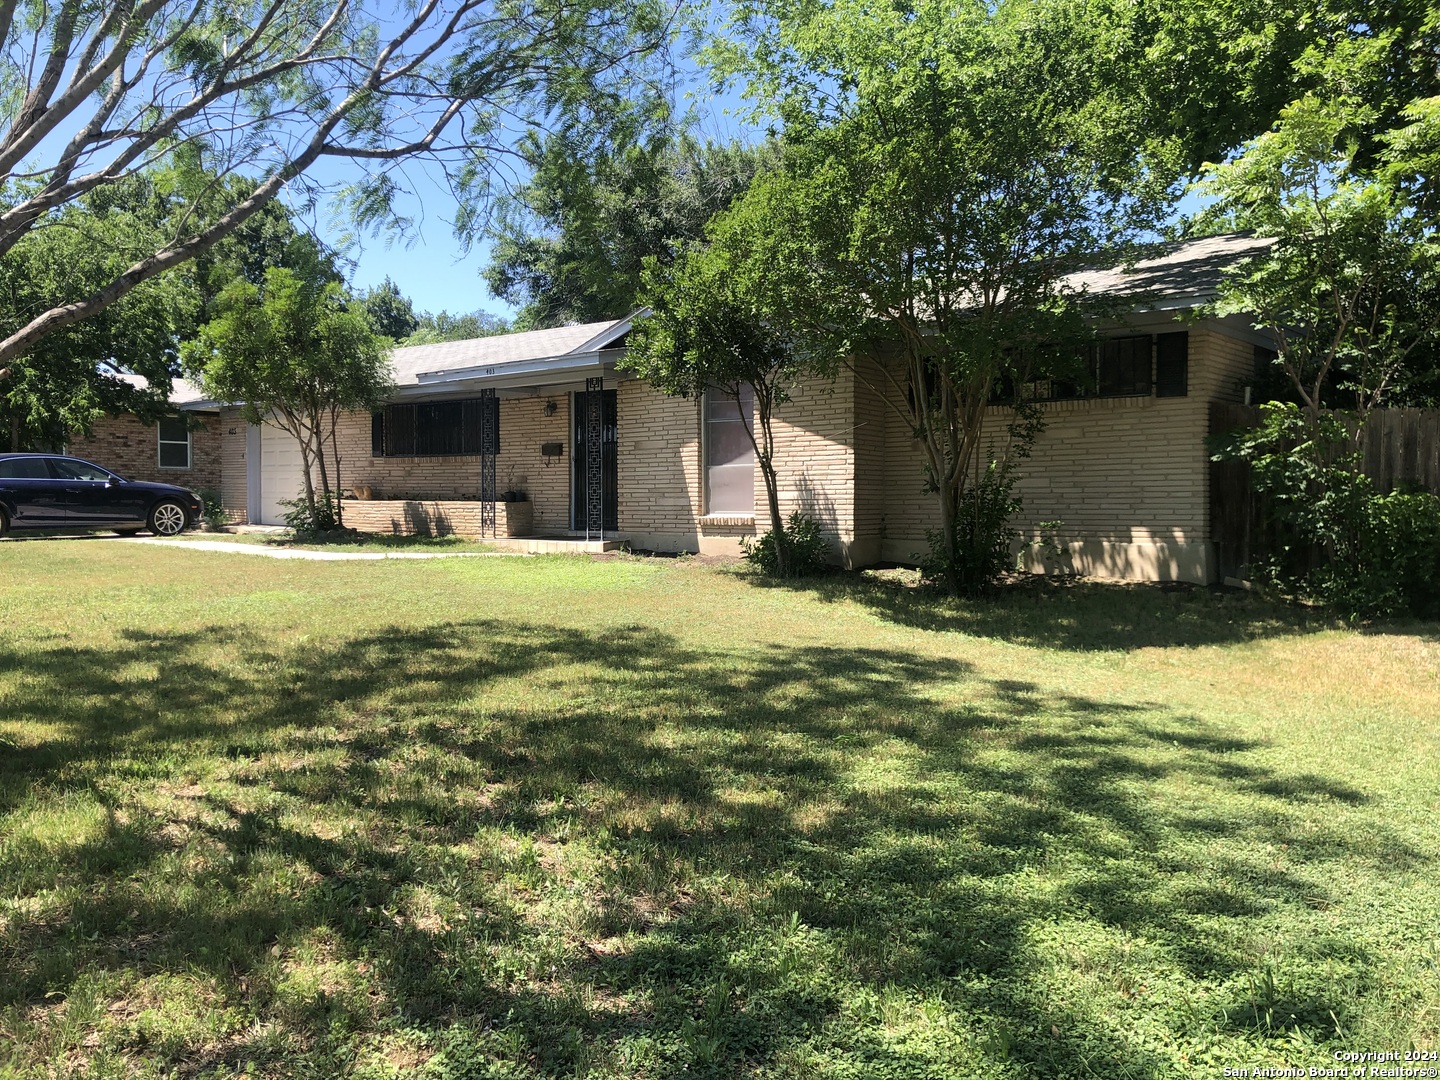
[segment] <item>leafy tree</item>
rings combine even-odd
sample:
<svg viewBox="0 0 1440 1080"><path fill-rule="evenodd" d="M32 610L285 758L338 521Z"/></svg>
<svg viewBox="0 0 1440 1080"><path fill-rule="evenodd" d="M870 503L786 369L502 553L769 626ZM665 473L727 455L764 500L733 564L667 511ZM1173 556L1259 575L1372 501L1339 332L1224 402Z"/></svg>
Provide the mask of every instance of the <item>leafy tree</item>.
<svg viewBox="0 0 1440 1080"><path fill-rule="evenodd" d="M732 399L743 416L747 388L753 399L754 423L743 426L755 453L765 487L777 575L790 576L792 565L789 537L780 511L773 425L777 409L789 400L791 389L808 368L779 323L764 307L763 292L754 291L755 267L744 263L756 251L744 243L743 230L731 229L714 246L691 245L674 262L664 263L653 257L645 261L642 298L652 311L636 324L622 365L665 394L690 397L715 392Z"/></svg>
<svg viewBox="0 0 1440 1080"><path fill-rule="evenodd" d="M397 343L407 338L417 330L420 323L414 312L412 302L400 292L398 286L387 276L381 284L367 291L360 299L377 332Z"/></svg>
<svg viewBox="0 0 1440 1080"><path fill-rule="evenodd" d="M85 432L101 413L131 413L148 420L164 414L181 340L194 335L208 305L236 277L259 284L270 266L288 266L304 276L341 281L333 253L296 229L285 206L273 202L192 263L147 282L96 316L61 329L9 363L11 378L0 380L0 416L12 446L55 445L74 432ZM198 193L189 188L189 178L172 170L154 170L95 191L56 213L53 225L28 235L0 260L0 335L25 323L36 312L61 301L77 301L184 224L220 214L254 186L236 178L219 178Z"/></svg>
<svg viewBox="0 0 1440 1080"><path fill-rule="evenodd" d="M1423 390L1435 373L1426 369L1440 335L1440 249L1427 222L1416 212L1390 170L1367 173L1358 162L1354 132L1364 127L1375 111L1368 106L1309 95L1285 108L1275 129L1250 142L1232 162L1208 168L1203 190L1216 198L1210 214L1276 241L1266 253L1250 259L1227 276L1215 314L1247 313L1276 339L1279 363L1314 423L1327 406L1352 403L1360 416L1390 399Z"/></svg>
<svg viewBox="0 0 1440 1080"><path fill-rule="evenodd" d="M188 275L171 275L146 282L90 320L69 325L8 362L8 377L0 377L0 435L11 450L62 444L72 432L87 430L99 414L129 412L150 420L165 411L180 336L193 330L201 308L201 295ZM52 226L26 236L0 259L0 334L27 322L36 313L60 301L83 296L133 261L137 251L156 242L166 223L151 183L136 181L56 212Z"/></svg>
<svg viewBox="0 0 1440 1080"><path fill-rule="evenodd" d="M1170 202L1174 170L1151 165L1171 153L1165 137L1149 139L1126 82L1111 72L1112 28L1067 3L921 3L886 10L842 0L834 4L750 9L743 28L759 40L718 60L749 78L753 96L776 102L790 150L784 169L760 178L730 214L752 219L749 235L768 238L768 285L819 350L846 362L858 352L882 358L876 370L856 365L913 433L924 455L924 478L939 502L939 566L950 591L966 589L959 517L978 456L987 449L986 411L1002 385L1021 386L1063 355L1037 346L1082 333L1082 299L1066 283L1066 273L1158 218Z"/></svg>
<svg viewBox="0 0 1440 1080"><path fill-rule="evenodd" d="M1397 127L1412 102L1440 95L1440 19L1433 4L1419 0L1360 5L1348 0L1159 0L1136 5L1119 0L1092 6L1092 17L1122 28L1124 48L1116 52L1150 112L1174 135L1187 171L1195 173L1203 163L1218 161L1271 128L1285 107L1310 93L1331 99L1342 96L1369 104L1372 114L1353 131L1356 160L1366 169L1379 161L1387 145L1386 133Z"/></svg>
<svg viewBox="0 0 1440 1080"><path fill-rule="evenodd" d="M183 349L184 366L213 399L243 403L242 413L251 424L271 420L295 437L301 449L304 478L303 502L311 527L322 529L340 523L338 494L341 468L336 431L340 412L373 409L391 389L387 342L374 330L362 304L348 298L340 284L320 277L306 278L284 267L268 269L260 286L238 279L223 291L215 303L216 314ZM326 460L327 442L332 456L333 474Z"/></svg>
<svg viewBox="0 0 1440 1080"><path fill-rule="evenodd" d="M443 165L461 198L462 226L483 212L520 130L601 129L630 96L651 93L645 75L672 31L674 9L651 0L632 4L500 3L493 0L421 1L401 14L345 0L241 0L223 5L200 0L140 0L110 4L24 0L0 8L0 258L29 234L56 228L60 209L163 162L188 176L197 189L212 176L259 175L253 190L216 217L173 230L75 300L44 305L0 340L0 370L53 333L96 314L144 283L203 254L254 216L289 185L316 196L319 182L304 179L314 165L331 157L358 163L363 174L337 193L359 227L403 226L392 205L400 185L393 163L424 154Z"/></svg>
<svg viewBox="0 0 1440 1080"><path fill-rule="evenodd" d="M638 308L645 260L652 257L664 264L703 235L706 222L743 192L756 172L775 157L775 147L705 142L667 128L646 141L638 140L614 147L593 159L565 137L532 138L525 145L532 179L502 202L491 229L493 258L483 274L493 295L521 308L515 323L525 329L618 318Z"/></svg>
<svg viewBox="0 0 1440 1080"><path fill-rule="evenodd" d="M511 330L510 324L504 319L481 310L462 315L453 315L443 310L437 314L422 311L417 321L417 329L402 343L407 346L430 344L441 342L466 340L506 333Z"/></svg>

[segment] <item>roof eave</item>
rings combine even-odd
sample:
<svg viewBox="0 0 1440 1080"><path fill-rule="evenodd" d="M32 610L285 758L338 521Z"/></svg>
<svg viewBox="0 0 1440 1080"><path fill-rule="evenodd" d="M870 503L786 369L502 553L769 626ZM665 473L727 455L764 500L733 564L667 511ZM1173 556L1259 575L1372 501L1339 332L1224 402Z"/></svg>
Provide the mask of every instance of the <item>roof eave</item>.
<svg viewBox="0 0 1440 1080"><path fill-rule="evenodd" d="M641 307L613 323L603 331L585 342L571 352L575 355L580 355L599 352L606 349L607 344L632 330L634 321L650 314L651 308Z"/></svg>
<svg viewBox="0 0 1440 1080"><path fill-rule="evenodd" d="M599 349L585 353L571 353L556 357L422 373L418 373L416 383L398 387L397 396L406 396L444 388L466 386L503 388L510 385L535 385L550 382L568 382L580 377L613 369L615 356L619 351L605 350L613 355L602 356Z"/></svg>

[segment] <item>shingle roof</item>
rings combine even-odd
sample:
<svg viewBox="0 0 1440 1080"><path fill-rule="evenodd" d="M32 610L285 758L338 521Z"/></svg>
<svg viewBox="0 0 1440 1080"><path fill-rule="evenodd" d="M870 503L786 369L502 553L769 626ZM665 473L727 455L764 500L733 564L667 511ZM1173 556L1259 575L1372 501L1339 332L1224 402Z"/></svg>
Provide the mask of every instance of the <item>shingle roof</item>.
<svg viewBox="0 0 1440 1080"><path fill-rule="evenodd" d="M1163 245L1149 256L1129 264L1082 271L1069 275L1066 281L1093 294L1135 298L1151 302L1202 301L1214 296L1224 272L1244 258L1263 252L1274 240L1237 234L1227 234ZM623 319L394 349L390 356L395 383L401 387L419 385L419 376L566 357L627 320ZM206 401L201 389L177 377L170 401L179 407ZM145 382L137 376L120 376L141 386Z"/></svg>
<svg viewBox="0 0 1440 1080"><path fill-rule="evenodd" d="M174 377L168 400L170 404L179 407L196 404L207 400L201 389L194 384L180 377ZM148 388L149 384L147 379L137 374L108 372L107 376L141 390Z"/></svg>
<svg viewBox="0 0 1440 1080"><path fill-rule="evenodd" d="M1271 238L1232 234L1225 234L1164 245L1156 254L1127 265L1078 272L1067 277L1069 284L1094 294L1112 296L1142 296L1156 301L1201 300L1214 296L1225 271L1245 258L1261 253L1275 241Z"/></svg>
<svg viewBox="0 0 1440 1080"><path fill-rule="evenodd" d="M396 349L391 355L396 385L415 385L420 374L458 370L559 357L573 352L621 320L602 322L416 346Z"/></svg>

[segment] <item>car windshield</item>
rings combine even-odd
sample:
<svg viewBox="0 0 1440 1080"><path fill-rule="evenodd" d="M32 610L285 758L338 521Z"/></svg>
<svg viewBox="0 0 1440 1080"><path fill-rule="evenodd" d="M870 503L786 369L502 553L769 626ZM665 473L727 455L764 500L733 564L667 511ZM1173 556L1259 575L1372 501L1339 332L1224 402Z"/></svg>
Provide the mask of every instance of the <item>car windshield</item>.
<svg viewBox="0 0 1440 1080"><path fill-rule="evenodd" d="M51 463L60 479L71 480L96 481L107 482L112 474L99 467L77 459L59 458L51 458Z"/></svg>

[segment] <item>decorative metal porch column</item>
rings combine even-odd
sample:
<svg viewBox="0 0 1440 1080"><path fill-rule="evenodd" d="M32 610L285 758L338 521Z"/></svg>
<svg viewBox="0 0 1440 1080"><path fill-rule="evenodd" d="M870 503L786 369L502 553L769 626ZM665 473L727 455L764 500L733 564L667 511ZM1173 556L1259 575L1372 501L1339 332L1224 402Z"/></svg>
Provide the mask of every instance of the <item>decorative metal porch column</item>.
<svg viewBox="0 0 1440 1080"><path fill-rule="evenodd" d="M480 536L497 537L496 481L497 406L496 392L492 387L480 390Z"/></svg>
<svg viewBox="0 0 1440 1080"><path fill-rule="evenodd" d="M587 378L586 383L585 405L586 409L586 456L585 460L586 488L586 540L596 537L604 541L604 513L603 378Z"/></svg>

